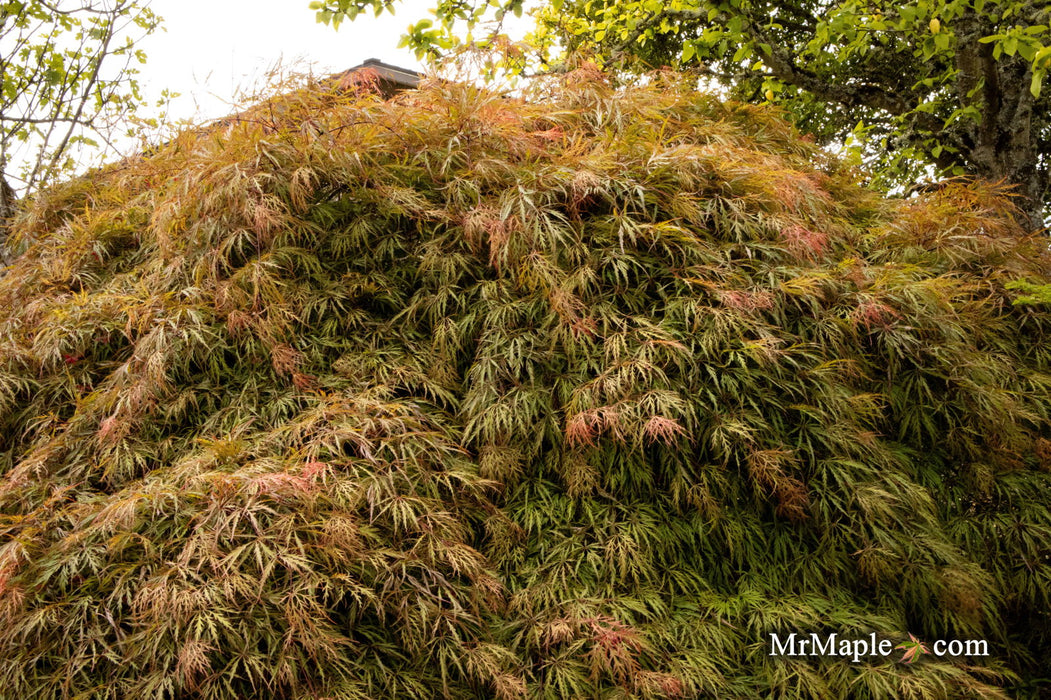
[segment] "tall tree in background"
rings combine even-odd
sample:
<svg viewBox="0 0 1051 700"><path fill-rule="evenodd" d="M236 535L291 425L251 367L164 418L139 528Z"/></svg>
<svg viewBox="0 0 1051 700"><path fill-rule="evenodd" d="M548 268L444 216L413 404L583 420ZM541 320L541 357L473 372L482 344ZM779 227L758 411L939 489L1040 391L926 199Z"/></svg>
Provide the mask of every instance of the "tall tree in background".
<svg viewBox="0 0 1051 700"><path fill-rule="evenodd" d="M876 184L886 189L910 185L925 176L965 175L1012 184L1032 228L1042 226L1050 199L1048 154L1051 143L1051 102L1041 88L1051 63L1048 5L1024 0L776 0L548 0L536 11L537 31L531 36L542 63L551 61L555 50L584 50L610 65L625 67L694 66L741 100L780 102L800 127L823 143L852 144L871 170ZM509 12L522 13L522 0L499 0L499 4L440 0L435 23L428 19L411 26L406 41L420 52L437 53L486 20L500 20ZM393 8L391 0L327 0L313 3L320 21L337 23L369 9Z"/></svg>
<svg viewBox="0 0 1051 700"><path fill-rule="evenodd" d="M134 65L146 59L134 46L134 35L149 32L158 26L158 17L138 0L33 0L0 2L0 202L0 222L12 215L18 194L29 195L75 164L72 152L75 145L108 146L115 129L139 104L140 97Z"/></svg>

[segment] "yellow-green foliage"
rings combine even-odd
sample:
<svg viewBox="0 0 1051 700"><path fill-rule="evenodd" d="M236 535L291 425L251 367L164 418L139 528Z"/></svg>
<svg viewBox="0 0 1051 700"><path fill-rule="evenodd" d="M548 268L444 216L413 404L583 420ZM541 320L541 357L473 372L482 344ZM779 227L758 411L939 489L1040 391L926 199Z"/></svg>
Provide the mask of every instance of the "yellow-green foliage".
<svg viewBox="0 0 1051 700"><path fill-rule="evenodd" d="M1051 443L1047 307L1012 305L1011 280L1047 281L1045 243L1018 235L1007 203L994 189L952 185L922 201L884 202L853 184L851 175L764 109L722 103L658 74L645 86L616 91L587 67L526 100L447 83L393 99L306 88L46 194L17 226L25 254L0 280L0 698L785 698L990 698L1035 689L1051 652ZM832 660L768 658L773 632L990 640L988 659Z"/></svg>

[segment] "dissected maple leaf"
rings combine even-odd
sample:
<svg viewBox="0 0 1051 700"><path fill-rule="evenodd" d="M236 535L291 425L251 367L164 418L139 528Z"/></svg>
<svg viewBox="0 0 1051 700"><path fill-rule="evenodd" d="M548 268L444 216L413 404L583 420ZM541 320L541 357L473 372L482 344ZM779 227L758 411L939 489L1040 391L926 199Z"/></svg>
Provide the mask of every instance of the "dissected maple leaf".
<svg viewBox="0 0 1051 700"><path fill-rule="evenodd" d="M903 650L903 654L901 660L905 663L910 664L923 655L930 653L929 649L913 634L909 633L910 641L901 643L894 648Z"/></svg>

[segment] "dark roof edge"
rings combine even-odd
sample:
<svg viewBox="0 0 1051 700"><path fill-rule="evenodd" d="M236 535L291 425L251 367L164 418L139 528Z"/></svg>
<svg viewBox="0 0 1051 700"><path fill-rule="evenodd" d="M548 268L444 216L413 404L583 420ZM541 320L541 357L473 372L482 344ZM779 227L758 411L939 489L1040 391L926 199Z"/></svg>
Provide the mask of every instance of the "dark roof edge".
<svg viewBox="0 0 1051 700"><path fill-rule="evenodd" d="M402 89L412 89L418 87L419 83L423 76L420 72L392 65L375 58L370 58L362 63L332 77L339 79L359 71L368 70L374 71L379 79L390 83Z"/></svg>

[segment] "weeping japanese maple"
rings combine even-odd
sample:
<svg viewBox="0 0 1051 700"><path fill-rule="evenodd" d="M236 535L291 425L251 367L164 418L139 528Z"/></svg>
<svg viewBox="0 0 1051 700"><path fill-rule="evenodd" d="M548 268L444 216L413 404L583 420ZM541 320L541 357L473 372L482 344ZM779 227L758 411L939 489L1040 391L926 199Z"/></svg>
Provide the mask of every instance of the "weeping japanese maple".
<svg viewBox="0 0 1051 700"><path fill-rule="evenodd" d="M50 190L14 226L25 254L0 278L0 696L14 698L982 698L1036 695L1051 647L1050 317L1045 305L1015 305L1009 282L1047 283L1047 244L1016 229L1009 198L992 186L954 183L920 200L882 200L856 184L860 176L801 138L769 109L722 103L665 74L619 90L585 67L523 99L447 82L391 99L315 86L285 94L218 126L184 133L160 149ZM989 656L823 658L770 656L770 634L988 641Z"/></svg>

